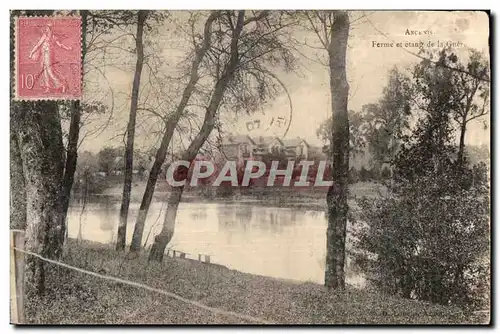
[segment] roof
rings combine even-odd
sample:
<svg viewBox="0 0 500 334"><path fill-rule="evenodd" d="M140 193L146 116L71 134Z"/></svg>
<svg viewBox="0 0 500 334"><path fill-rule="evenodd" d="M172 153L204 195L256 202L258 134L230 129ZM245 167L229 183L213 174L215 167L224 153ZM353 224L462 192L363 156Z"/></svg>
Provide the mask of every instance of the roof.
<svg viewBox="0 0 500 334"><path fill-rule="evenodd" d="M237 135L235 136L229 136L222 138L222 145L232 145L245 143L247 144L251 144L255 145L255 142L247 135Z"/></svg>
<svg viewBox="0 0 500 334"><path fill-rule="evenodd" d="M261 137L257 137L255 141L257 144L258 145L262 147L268 147L269 145L275 141L281 142L279 143L283 145L284 145L283 142L278 137L274 136L259 136Z"/></svg>
<svg viewBox="0 0 500 334"><path fill-rule="evenodd" d="M326 156L325 151L323 147L311 146L310 146L308 150L308 155L311 157L325 158Z"/></svg>
<svg viewBox="0 0 500 334"><path fill-rule="evenodd" d="M297 138L285 139L283 139L284 146L289 147L296 147L300 145L303 141L305 143L307 147L311 146L303 139L299 137L295 137Z"/></svg>
<svg viewBox="0 0 500 334"><path fill-rule="evenodd" d="M224 146L242 144L244 143L258 146L261 149L267 149L273 143L277 141L278 143L288 149L293 149L303 143L309 148L312 148L305 140L299 137L287 139L281 139L276 136L260 136L252 138L248 135L230 135L222 138L222 145Z"/></svg>
<svg viewBox="0 0 500 334"><path fill-rule="evenodd" d="M322 147L312 146L310 146L309 149L309 153L323 153L323 151Z"/></svg>

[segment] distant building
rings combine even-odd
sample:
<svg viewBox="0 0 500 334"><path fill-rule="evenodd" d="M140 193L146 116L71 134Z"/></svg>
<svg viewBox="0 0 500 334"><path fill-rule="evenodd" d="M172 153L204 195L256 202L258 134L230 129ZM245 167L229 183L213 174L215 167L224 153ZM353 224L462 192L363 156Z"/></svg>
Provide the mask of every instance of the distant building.
<svg viewBox="0 0 500 334"><path fill-rule="evenodd" d="M222 139L222 150L227 160L239 160L260 159L268 154L273 156L282 155L291 160L306 160L310 158L310 152L321 152L320 148L313 147L300 137L288 139L281 139L276 136L265 136L251 137L247 135L230 135Z"/></svg>
<svg viewBox="0 0 500 334"><path fill-rule="evenodd" d="M296 159L306 160L310 157L309 156L308 152L311 146L303 139L302 139L298 137L297 138L291 139L284 139L282 140L284 144L287 154Z"/></svg>
<svg viewBox="0 0 500 334"><path fill-rule="evenodd" d="M284 144L282 140L275 136L260 136L255 138L255 142L257 143L257 148L255 152L257 156L270 155L280 155L285 154L285 148Z"/></svg>
<svg viewBox="0 0 500 334"><path fill-rule="evenodd" d="M231 160L237 160L241 159L246 160L253 158L254 150L257 149L257 144L253 139L246 135L240 135L234 136L230 135L222 139L222 150L224 155L226 159Z"/></svg>

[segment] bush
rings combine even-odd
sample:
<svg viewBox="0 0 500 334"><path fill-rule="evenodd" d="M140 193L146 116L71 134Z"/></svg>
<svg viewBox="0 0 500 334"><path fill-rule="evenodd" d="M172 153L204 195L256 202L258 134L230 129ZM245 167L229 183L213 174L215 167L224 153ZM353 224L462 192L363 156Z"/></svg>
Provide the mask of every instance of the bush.
<svg viewBox="0 0 500 334"><path fill-rule="evenodd" d="M75 180L72 189L73 193L79 196L83 196L85 192L85 188L87 188L87 195L96 194L101 194L108 186L109 188L109 183L108 179L97 174L91 173L83 174L85 173L75 173Z"/></svg>
<svg viewBox="0 0 500 334"><path fill-rule="evenodd" d="M381 178L381 173L379 168L377 167L372 167L370 171L369 172L369 176L371 180L376 181L380 180Z"/></svg>
<svg viewBox="0 0 500 334"><path fill-rule="evenodd" d="M391 172L390 169L386 166L385 165L381 172L381 178L384 179L390 179L392 175L391 176Z"/></svg>
<svg viewBox="0 0 500 334"><path fill-rule="evenodd" d="M359 180L359 172L353 167L351 167L349 171L348 178L348 180L349 184L353 184L358 182Z"/></svg>
<svg viewBox="0 0 500 334"><path fill-rule="evenodd" d="M371 176L370 172L363 166L360 171L359 173L359 177L360 181L365 182L370 180Z"/></svg>
<svg viewBox="0 0 500 334"><path fill-rule="evenodd" d="M461 180L457 174L442 176L438 179L434 176L420 177L412 182L401 182L397 185L398 191L392 191L386 198L364 199L359 201L361 208L361 220L368 223L357 232L358 246L365 252L358 256L358 264L368 273L375 285L385 292L402 296L446 305L453 304L478 307L487 302L488 289L488 265L489 239L489 198L487 185L479 182L468 189L460 188Z"/></svg>

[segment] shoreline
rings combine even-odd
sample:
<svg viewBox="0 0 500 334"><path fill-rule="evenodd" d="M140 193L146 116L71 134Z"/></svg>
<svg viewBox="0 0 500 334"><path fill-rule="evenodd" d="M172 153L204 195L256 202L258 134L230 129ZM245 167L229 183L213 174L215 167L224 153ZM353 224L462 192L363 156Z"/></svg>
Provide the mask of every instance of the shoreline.
<svg viewBox="0 0 500 334"><path fill-rule="evenodd" d="M232 312L278 324L452 324L485 323L480 319L474 318L455 307L442 306L386 295L366 289L360 290L347 285L346 291L332 291L319 284L307 282L298 282L245 273L220 266L182 259L165 257L163 263L147 262L147 254L143 252L134 257L114 250L111 245L88 242L77 243L70 238L62 262L102 275L131 281L173 294L190 301L228 312ZM87 275L69 269L52 266L46 275L57 277L48 288L44 299L29 303L36 311L35 317L28 319L30 323L95 324L241 324L254 322L216 313L195 306L191 303L129 285Z"/></svg>
<svg viewBox="0 0 500 334"><path fill-rule="evenodd" d="M193 191L188 191L184 193L181 199L181 203L203 203L256 205L270 207L301 209L319 211L326 211L326 191L310 192L292 192L288 191L278 191L262 194L236 194L232 196L225 197L219 196L208 197ZM357 206L354 199L360 197L365 196L372 197L379 196L384 190L381 185L369 182L359 183L349 185L350 191L349 204L352 209L356 210ZM117 185L106 189L102 194L94 194L90 195L90 200L106 197L113 201L121 201L122 194ZM133 187L131 193L131 203L141 203L143 192L145 187L144 183L136 183ZM156 190L153 195L153 202L166 202L169 194L169 191L160 191ZM77 204L78 200L73 203Z"/></svg>

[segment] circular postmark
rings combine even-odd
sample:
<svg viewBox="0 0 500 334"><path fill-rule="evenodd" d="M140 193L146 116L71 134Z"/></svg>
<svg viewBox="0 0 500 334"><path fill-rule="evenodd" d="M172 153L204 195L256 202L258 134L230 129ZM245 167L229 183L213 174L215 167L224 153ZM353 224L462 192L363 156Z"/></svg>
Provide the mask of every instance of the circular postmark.
<svg viewBox="0 0 500 334"><path fill-rule="evenodd" d="M279 108L263 108L258 112L238 118L233 128L233 131L238 134L247 135L251 137L260 136L274 136L283 139L287 134L293 119L292 105L289 102L289 107Z"/></svg>

